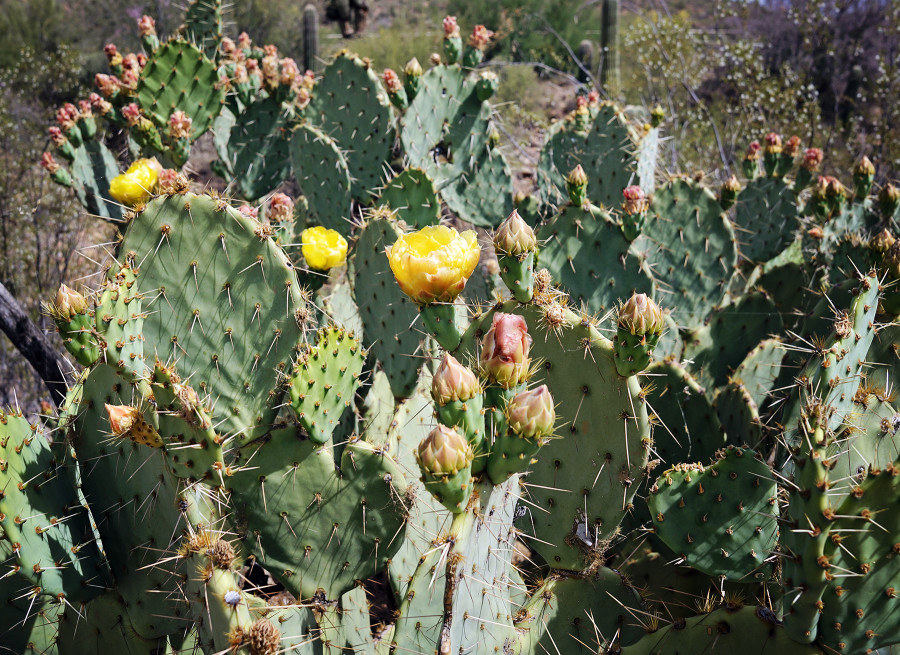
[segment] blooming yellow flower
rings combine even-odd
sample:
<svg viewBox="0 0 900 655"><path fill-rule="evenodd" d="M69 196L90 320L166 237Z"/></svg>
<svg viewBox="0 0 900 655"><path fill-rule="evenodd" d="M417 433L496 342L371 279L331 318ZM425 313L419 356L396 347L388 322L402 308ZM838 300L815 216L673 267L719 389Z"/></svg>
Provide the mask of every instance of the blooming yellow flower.
<svg viewBox="0 0 900 655"><path fill-rule="evenodd" d="M157 183L161 166L154 157L153 159L141 159L133 163L124 174L120 174L111 180L109 192L111 197L124 205L133 206L147 200L152 193Z"/></svg>
<svg viewBox="0 0 900 655"><path fill-rule="evenodd" d="M461 293L479 260L480 250L474 231L466 231L461 234L454 229L446 226L428 226L419 231L400 236L393 246L386 248L390 266L401 289L416 303L427 304L435 301L446 302L452 301Z"/></svg>
<svg viewBox="0 0 900 655"><path fill-rule="evenodd" d="M348 246L347 242L337 231L318 226L304 229L301 234L301 248L304 259L310 268L322 271L326 271L334 267L342 265L346 260Z"/></svg>

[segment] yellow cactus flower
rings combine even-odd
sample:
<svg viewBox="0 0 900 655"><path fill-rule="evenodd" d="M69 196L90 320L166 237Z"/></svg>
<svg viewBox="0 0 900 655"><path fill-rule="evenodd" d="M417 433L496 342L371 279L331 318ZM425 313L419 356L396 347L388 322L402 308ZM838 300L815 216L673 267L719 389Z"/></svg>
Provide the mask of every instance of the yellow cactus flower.
<svg viewBox="0 0 900 655"><path fill-rule="evenodd" d="M326 271L343 264L346 260L348 246L347 242L337 231L318 226L304 229L301 234L301 248L303 256L308 266L312 269Z"/></svg>
<svg viewBox="0 0 900 655"><path fill-rule="evenodd" d="M479 261L480 248L474 231L469 230L459 234L455 229L445 226L428 226L419 231L400 236L394 244L386 249L390 265L400 287L417 304L428 304L435 301L451 302L460 294Z"/></svg>
<svg viewBox="0 0 900 655"><path fill-rule="evenodd" d="M126 206L133 206L145 201L149 198L156 186L161 166L156 159L139 159L131 165L126 172L117 176L111 180L109 191L111 197Z"/></svg>

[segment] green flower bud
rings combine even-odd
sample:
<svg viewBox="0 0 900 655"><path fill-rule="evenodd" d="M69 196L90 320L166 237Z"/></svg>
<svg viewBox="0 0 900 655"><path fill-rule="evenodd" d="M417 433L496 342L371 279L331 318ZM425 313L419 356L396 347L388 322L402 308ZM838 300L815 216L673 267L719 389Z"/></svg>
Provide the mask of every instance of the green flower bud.
<svg viewBox="0 0 900 655"><path fill-rule="evenodd" d="M432 380L431 396L436 404L441 405L456 401L466 402L482 392L478 379L470 369L460 364L458 360L448 353L446 353Z"/></svg>
<svg viewBox="0 0 900 655"><path fill-rule="evenodd" d="M878 205L884 219L891 218L895 214L900 203L900 188L889 183L882 187L878 195Z"/></svg>
<svg viewBox="0 0 900 655"><path fill-rule="evenodd" d="M628 331L631 335L645 335L660 336L665 328L665 315L656 303L645 294L633 294L631 298L620 307L618 315L618 327Z"/></svg>
<svg viewBox="0 0 900 655"><path fill-rule="evenodd" d="M575 205L583 205L587 200L586 192L588 180L587 176L580 163L570 172L566 179L567 191L570 201Z"/></svg>
<svg viewBox="0 0 900 655"><path fill-rule="evenodd" d="M453 476L470 466L474 455L471 446L457 431L438 424L420 443L416 455L417 460L424 477Z"/></svg>
<svg viewBox="0 0 900 655"><path fill-rule="evenodd" d="M553 399L546 385L542 385L538 388L521 392L510 401L506 409L506 417L509 428L517 435L525 438L539 440L552 433L556 418Z"/></svg>
<svg viewBox="0 0 900 655"><path fill-rule="evenodd" d="M493 239L495 250L499 253L516 256L535 251L537 246L536 236L533 230L521 217L515 208L498 228Z"/></svg>

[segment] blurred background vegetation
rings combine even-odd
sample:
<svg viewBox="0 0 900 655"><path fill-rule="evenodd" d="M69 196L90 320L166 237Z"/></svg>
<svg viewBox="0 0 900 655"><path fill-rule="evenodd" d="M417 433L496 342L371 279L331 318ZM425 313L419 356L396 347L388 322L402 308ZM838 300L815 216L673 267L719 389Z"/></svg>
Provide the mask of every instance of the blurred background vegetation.
<svg viewBox="0 0 900 655"><path fill-rule="evenodd" d="M666 110L664 171L702 172L717 181L728 177L749 143L769 131L799 135L805 144L825 149L825 172L846 178L853 163L866 154L877 164L877 182L897 179L900 167L900 3L889 0L627 0L619 3L620 84L611 98L630 106L633 117L645 116L646 108L659 104ZM112 41L124 52L140 49L135 22L143 13L154 17L160 34L172 34L184 14L184 0L0 0L0 147L0 279L44 328L51 325L40 317L40 302L53 296L60 282L73 282L98 270L90 246L110 239L99 221L86 221L70 195L52 184L38 165L56 107L86 94L94 74L107 70L102 46ZM519 154L520 187L526 188L544 127L573 107L576 91L595 80L604 63L600 54L602 0L424 0L415 4L396 0L371 0L367 31L347 41L334 23L321 25L321 57L326 58L346 46L371 59L375 67L400 69L413 55L423 62L440 47L442 15L454 14L465 31L480 22L496 33L486 64L501 74L500 109L504 134ZM246 30L256 43L274 43L284 55L302 60L303 0L235 0L228 12L232 35ZM32 405L46 394L4 336L0 338L0 405L14 404L13 387ZM321 18L330 0L316 0ZM585 41L594 56L577 58L585 53Z"/></svg>

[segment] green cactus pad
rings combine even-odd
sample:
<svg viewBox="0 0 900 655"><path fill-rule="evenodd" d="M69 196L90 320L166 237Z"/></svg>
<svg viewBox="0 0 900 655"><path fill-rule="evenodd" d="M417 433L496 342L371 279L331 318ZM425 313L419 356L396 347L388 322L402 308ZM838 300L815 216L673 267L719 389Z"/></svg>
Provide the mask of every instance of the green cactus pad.
<svg viewBox="0 0 900 655"><path fill-rule="evenodd" d="M184 627L185 616L176 599L167 595L172 583L171 572L152 566L173 547L180 534L172 530L179 522L178 495L173 477L167 474L165 462L159 450L149 449L127 440L110 440L112 432L104 406L129 404L132 400L131 386L110 367L100 364L93 368L83 383L82 397L68 426L82 473L82 489L86 500L93 508L93 515L116 583L136 632L147 639L171 634Z"/></svg>
<svg viewBox="0 0 900 655"><path fill-rule="evenodd" d="M834 463L832 470L834 479L861 480L869 467L878 470L889 468L898 457L900 450L900 435L895 428L900 425L900 415L885 394L885 389L862 384L854 396L854 405L851 413L847 415L845 425L837 434L827 453L830 461Z"/></svg>
<svg viewBox="0 0 900 655"><path fill-rule="evenodd" d="M59 618L66 606L64 603L48 599L40 595L35 599L28 591L28 583L15 574L0 579L0 643L12 653L24 655L55 655L58 651ZM0 556L4 561L11 556L0 539ZM3 574L7 572L4 567Z"/></svg>
<svg viewBox="0 0 900 655"><path fill-rule="evenodd" d="M184 36L204 52L209 59L215 60L222 38L224 21L222 0L193 0L187 7L184 23Z"/></svg>
<svg viewBox="0 0 900 655"><path fill-rule="evenodd" d="M569 116L551 127L541 152L537 173L539 187L543 201L559 206L567 204L565 178L576 165L582 166L588 178L588 197L591 203L609 210L619 206L622 201L622 191L630 184L637 167L634 136L620 109L613 104L603 104L598 111L587 131L579 131L576 127L576 118Z"/></svg>
<svg viewBox="0 0 900 655"><path fill-rule="evenodd" d="M773 389L782 369L782 363L786 350L782 341L778 337L763 341L746 355L744 360L733 373L731 380L742 384L757 406L762 406L767 396Z"/></svg>
<svg viewBox="0 0 900 655"><path fill-rule="evenodd" d="M21 414L0 412L0 536L5 562L27 581L26 597L42 596L64 598L70 602L85 601L97 595L105 584L109 584L108 573L93 535L87 510L82 507L75 490L70 486L60 456L53 451L41 426L30 424ZM11 570L5 567L1 575L11 574ZM91 580L91 585L82 585L83 580Z"/></svg>
<svg viewBox="0 0 900 655"><path fill-rule="evenodd" d="M449 532L438 537L433 552L423 557L415 572L399 612L393 643L405 648L412 647L429 652L491 652L496 645L511 644L516 636L512 623L514 611L509 601L510 587L509 569L515 534L512 523L518 495L519 479L515 477L494 488L488 483L477 486L467 511L456 515ZM437 616L430 614L436 605L440 608Z"/></svg>
<svg viewBox="0 0 900 655"><path fill-rule="evenodd" d="M896 628L900 566L897 543L900 532L900 513L897 509L900 498L900 479L894 466L879 472L872 472L835 511L837 518L828 527L831 533L841 536L839 544L832 540L827 543L824 554L828 559L829 570L833 575L821 599L824 604L819 621L819 636L817 640L829 652L860 653L900 643Z"/></svg>
<svg viewBox="0 0 900 655"><path fill-rule="evenodd" d="M210 128L224 105L225 91L215 66L197 47L187 41L173 40L162 45L149 56L147 63L141 72L137 90L137 99L142 111L153 120L159 128L166 128L169 118L174 111L180 110L192 119L191 140L196 140Z"/></svg>
<svg viewBox="0 0 900 655"><path fill-rule="evenodd" d="M466 361L465 356L475 356L475 339L486 332L496 311L524 315L534 341L530 357L543 363L531 384L546 383L556 403L558 421L555 434L561 438L548 441L540 450L525 483L529 502L549 511L533 508L517 521L528 546L539 552L552 567L581 571L597 557L625 514L651 446L648 410L641 397L640 385L635 377L622 378L616 373L612 344L593 327L589 318L563 310L563 319L557 330L549 329L545 313L549 309L533 306L522 307L511 301L472 321L456 358Z"/></svg>
<svg viewBox="0 0 900 655"><path fill-rule="evenodd" d="M345 410L351 406L356 390L360 384L359 376L362 370L366 355L359 341L354 334L338 328L327 327L319 330L315 346L306 346L306 350L301 350L290 384L291 405L300 423L314 442L323 444L329 441Z"/></svg>
<svg viewBox="0 0 900 655"><path fill-rule="evenodd" d="M658 362L647 368L645 374L649 389L647 399L649 410L656 418L653 435L655 456L670 466L681 462L705 460L713 457L716 451L725 445L725 434L706 392L689 373L674 363Z"/></svg>
<svg viewBox="0 0 900 655"><path fill-rule="evenodd" d="M764 177L748 181L737 197L734 215L734 228L740 254L746 259L752 262L764 262L773 258L790 243L798 226L796 200L793 192L781 178Z"/></svg>
<svg viewBox="0 0 900 655"><path fill-rule="evenodd" d="M743 384L733 381L718 390L715 396L714 407L730 443L738 445L748 445L755 447L759 445L764 434L758 406L750 393Z"/></svg>
<svg viewBox="0 0 900 655"><path fill-rule="evenodd" d="M408 514L406 535L400 547L387 566L392 588L399 603L410 591L409 586L423 554L432 549L431 543L449 528L452 516L443 507L425 488L420 479L420 471L415 455L418 445L436 425L432 412L433 403L429 392L431 381L431 375L423 371L417 391L401 403L391 422L388 445L389 451L404 473L409 485L408 496L415 502L407 502ZM430 573L426 580L417 579L413 584L419 603L428 598L428 609L423 610L423 615L437 615L442 611L443 579L440 575L432 584ZM430 635L436 639L436 631Z"/></svg>
<svg viewBox="0 0 900 655"><path fill-rule="evenodd" d="M409 397L415 388L423 360L421 350L423 338L420 327L414 325L418 316L418 309L400 289L395 281L385 254L385 247L392 245L401 233L391 221L383 219L373 219L368 222L360 234L355 246L351 264L353 292L366 332L367 343L371 343L370 352L381 364L390 381L392 391L396 397Z"/></svg>
<svg viewBox="0 0 900 655"><path fill-rule="evenodd" d="M59 618L58 651L61 655L95 655L99 653L152 653L157 648L166 644L166 638L145 638L139 635L121 598L113 591L109 591L85 605L72 607L67 605Z"/></svg>
<svg viewBox="0 0 900 655"><path fill-rule="evenodd" d="M553 271L574 301L583 304L588 312L600 315L615 307L617 302L626 300L633 293L645 293L652 296L654 291L653 281L638 257L629 253L629 243L622 234L620 226L605 212L592 205L576 206L570 204L538 231L537 238L541 244L539 265Z"/></svg>
<svg viewBox="0 0 900 655"><path fill-rule="evenodd" d="M714 311L703 327L692 331L686 340L683 358L692 362L692 369L697 371L700 379L709 386L723 386L752 348L771 335L781 332L782 321L773 301L761 292L752 292L741 296L737 302Z"/></svg>
<svg viewBox="0 0 900 655"><path fill-rule="evenodd" d="M122 205L113 199L109 193L110 181L120 173L118 163L110 150L101 141L92 139L86 141L76 149L71 168L73 180L73 188L79 201L88 213L114 223L121 222L123 215Z"/></svg>
<svg viewBox="0 0 900 655"><path fill-rule="evenodd" d="M401 119L401 140L412 165L422 169L433 179L445 203L463 219L484 227L499 225L512 209L512 180L506 160L498 151L489 149L491 105L480 101L475 90L477 78L457 66L438 65L431 68L420 79L419 92Z"/></svg>
<svg viewBox="0 0 900 655"><path fill-rule="evenodd" d="M189 194L157 198L130 224L120 250L140 268L141 291L145 294L143 331L145 356L175 362L202 399L208 395L217 432L224 436L236 435L241 444L265 432L274 420L282 391L282 376L289 373L289 363L302 334L293 313L303 305L293 268L282 251L266 235L266 227L212 197Z"/></svg>
<svg viewBox="0 0 900 655"><path fill-rule="evenodd" d="M503 152L496 148L483 150L477 157L470 159L470 169L443 185L440 190L441 196L446 204L464 220L482 228L497 228L512 210L513 180L510 166Z"/></svg>
<svg viewBox="0 0 900 655"><path fill-rule="evenodd" d="M346 235L349 231L349 221L351 206L351 178L347 160L333 139L327 136L313 126L304 124L296 129L291 140L291 156L295 178L300 186L308 202L310 217L318 224Z"/></svg>
<svg viewBox="0 0 900 655"><path fill-rule="evenodd" d="M706 468L699 465L680 465L663 473L651 490L649 505L656 533L686 564L710 575L722 575L731 580L749 582L766 576L766 561L772 553L778 533L777 523L778 507L776 500L777 485L769 468L753 451L729 447L714 464Z"/></svg>
<svg viewBox="0 0 900 655"><path fill-rule="evenodd" d="M654 197L643 234L632 245L632 251L644 258L659 288L657 300L663 307L672 307L673 317L678 325L684 327L699 326L710 312L721 303L736 264L736 247L734 233L713 194L695 183L683 179L673 181L657 191Z"/></svg>
<svg viewBox="0 0 900 655"><path fill-rule="evenodd" d="M372 191L381 185L384 178L383 163L389 160L394 134L391 124L392 108L380 80L372 70L369 61L343 50L323 71L323 76L314 89L311 102L304 114L323 132L335 140L344 152L352 183L352 197L363 204L368 202ZM326 179L333 180L333 174L326 172Z"/></svg>
<svg viewBox="0 0 900 655"><path fill-rule="evenodd" d="M401 220L414 229L420 229L428 225L436 225L440 222L441 207L433 182L423 170L410 167L399 173L386 183L378 199L374 204L378 206L386 206L393 210L397 219Z"/></svg>
<svg viewBox="0 0 900 655"><path fill-rule="evenodd" d="M621 648L620 655L685 655L697 653L729 653L753 655L823 655L823 651L815 646L800 644L790 639L783 628L777 614L769 608L760 606L746 606L735 609L721 608L711 613L676 621L666 627L647 635L634 644Z"/></svg>
<svg viewBox="0 0 900 655"><path fill-rule="evenodd" d="M270 97L252 103L238 115L227 144L228 157L227 168L233 175L232 180L239 195L247 200L256 201L275 189L289 177L291 168L290 145L287 130L292 118L279 101Z"/></svg>
<svg viewBox="0 0 900 655"><path fill-rule="evenodd" d="M597 573L585 578L567 577L562 573L552 574L542 585L535 589L527 603L518 612L515 620L516 630L522 632L522 652L535 653L551 653L558 652L576 655L593 655L612 645L614 640L626 643L634 642L644 632L634 617L644 613L639 592L622 575L607 568L600 568Z"/></svg>
<svg viewBox="0 0 900 655"><path fill-rule="evenodd" d="M268 441L264 440L246 447L242 454L247 466L232 477L234 504L244 536L244 545L277 580L296 596L308 599L320 591L329 599L336 599L354 586L356 580L364 580L378 572L402 543L404 525L406 484L402 472L389 456L364 441L351 442L344 449L338 472L331 449L301 439L290 429Z"/></svg>
<svg viewBox="0 0 900 655"><path fill-rule="evenodd" d="M834 332L825 347L815 351L797 378L800 382L793 395L791 405L787 408L784 422L790 443L800 438L800 415L811 396L819 397L823 405L828 408L828 430L837 431L853 411L853 399L859 385L859 377L865 363L867 354L875 336L875 318L878 305L879 285L873 271L854 284L856 296L846 312L840 310L833 323ZM842 308L840 304L833 300L835 307Z"/></svg>
<svg viewBox="0 0 900 655"><path fill-rule="evenodd" d="M120 268L112 267L101 288L95 311L96 337L100 345L102 360L119 371L131 383L144 378L149 374L144 354L144 321L147 315L144 305L144 295L140 292L137 280L138 275L132 267L125 265Z"/></svg>

